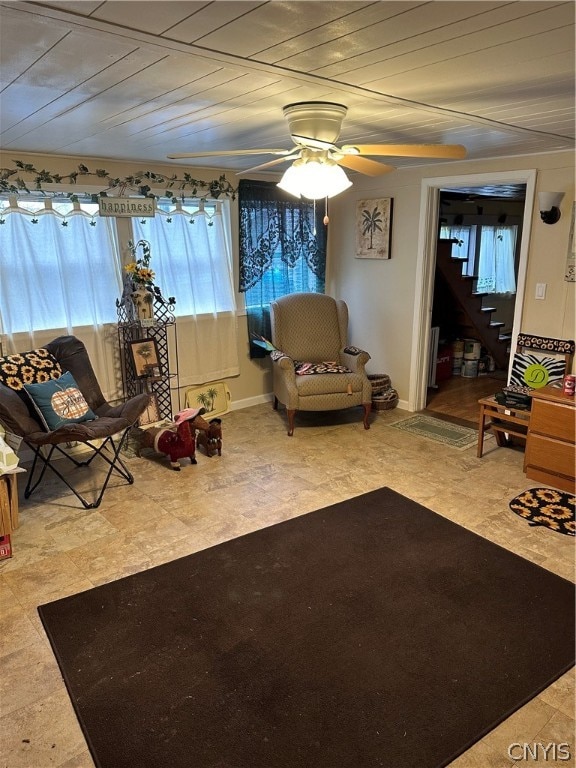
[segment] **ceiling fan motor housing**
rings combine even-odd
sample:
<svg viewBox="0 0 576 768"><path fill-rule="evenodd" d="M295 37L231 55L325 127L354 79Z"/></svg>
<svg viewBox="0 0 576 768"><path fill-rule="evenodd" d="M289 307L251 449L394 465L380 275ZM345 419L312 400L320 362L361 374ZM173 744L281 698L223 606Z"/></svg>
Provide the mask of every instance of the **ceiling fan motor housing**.
<svg viewBox="0 0 576 768"><path fill-rule="evenodd" d="M342 122L347 112L347 107L341 104L325 102L301 102L287 105L283 108L283 112L288 122L291 135L309 138L329 143L333 143L339 138Z"/></svg>

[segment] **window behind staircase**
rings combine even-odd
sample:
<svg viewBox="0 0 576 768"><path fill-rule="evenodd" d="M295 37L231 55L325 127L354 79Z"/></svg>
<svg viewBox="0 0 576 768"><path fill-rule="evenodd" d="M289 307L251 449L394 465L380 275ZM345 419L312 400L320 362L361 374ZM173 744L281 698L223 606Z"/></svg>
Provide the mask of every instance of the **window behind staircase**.
<svg viewBox="0 0 576 768"><path fill-rule="evenodd" d="M495 226L483 225L442 225L440 232L440 238L453 240L451 257L462 260L462 275L477 277L476 292L488 294L512 294L516 292L515 260L518 232L518 225L499 225Z"/></svg>

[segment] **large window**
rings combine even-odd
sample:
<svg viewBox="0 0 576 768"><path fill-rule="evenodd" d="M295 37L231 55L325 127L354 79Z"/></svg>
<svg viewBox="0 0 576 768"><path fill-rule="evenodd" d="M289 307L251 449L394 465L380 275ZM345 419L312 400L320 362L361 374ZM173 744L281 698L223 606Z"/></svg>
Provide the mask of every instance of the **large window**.
<svg viewBox="0 0 576 768"><path fill-rule="evenodd" d="M151 266L156 275L155 282L166 296L175 296L177 300L175 313L181 317L235 311L235 300L232 276L231 249L228 207L228 201L216 202L192 201L188 203L175 205L167 201L160 201L156 217L148 219L133 219L132 226L135 240L147 240L150 244L152 257Z"/></svg>
<svg viewBox="0 0 576 768"><path fill-rule="evenodd" d="M88 200L80 203L54 199L30 200L23 197L0 201L0 332L8 336L8 351L15 351L41 345L60 333L73 333L87 343L100 380L107 378L108 394L114 389L113 360L117 341L114 329L104 325L117 323L116 301L122 294L125 275L122 262L132 260L127 241L147 240L150 244L152 269L155 273L154 282L166 298L176 296L175 312L178 316L178 357L181 385L200 384L239 373L237 345L237 321L232 269L229 201L159 201L157 215L152 218L118 220L98 215L98 205ZM124 256L122 260L117 228L122 234Z"/></svg>
<svg viewBox="0 0 576 768"><path fill-rule="evenodd" d="M499 225L493 226L473 224L469 225L443 225L440 230L440 238L454 240L451 253L453 258L462 260L462 274L476 277L476 292L490 294L508 294L516 292L515 261L517 245L518 229L516 225Z"/></svg>
<svg viewBox="0 0 576 768"><path fill-rule="evenodd" d="M115 299L121 290L121 277L115 219L97 219L98 206L93 204L74 204L68 201L52 202L22 200L18 202L0 201L0 318L2 332L9 335L35 332L44 329L70 329L85 326L95 326L116 322Z"/></svg>
<svg viewBox="0 0 576 768"><path fill-rule="evenodd" d="M135 240L146 240L151 246L151 267L155 273L155 283L166 297L174 296L176 300L175 313L179 318L178 324L179 372L181 385L203 384L220 378L239 375L236 305L232 271L229 201L186 201L176 203L160 200L155 218L131 220Z"/></svg>
<svg viewBox="0 0 576 768"><path fill-rule="evenodd" d="M325 292L326 229L322 221L323 212L313 201L299 200L284 193L272 182L260 182L241 180L239 187L240 227L240 291L244 293L250 338L261 336L270 338L269 306L271 301L293 292ZM251 357L258 357L265 354L258 345L251 344Z"/></svg>

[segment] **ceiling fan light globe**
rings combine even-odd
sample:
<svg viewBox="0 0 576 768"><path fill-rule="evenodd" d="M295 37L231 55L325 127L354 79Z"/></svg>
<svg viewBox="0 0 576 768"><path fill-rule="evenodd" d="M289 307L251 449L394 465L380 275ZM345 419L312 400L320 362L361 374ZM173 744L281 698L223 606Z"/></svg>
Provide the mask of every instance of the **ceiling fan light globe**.
<svg viewBox="0 0 576 768"><path fill-rule="evenodd" d="M310 168L305 184L301 189L301 194L305 197L311 199L320 199L337 195L349 188L352 184L342 169L336 163L313 163L307 164L306 168Z"/></svg>
<svg viewBox="0 0 576 768"><path fill-rule="evenodd" d="M300 189L300 177L297 164L293 164L286 170L277 186L286 192L298 198L301 198Z"/></svg>
<svg viewBox="0 0 576 768"><path fill-rule="evenodd" d="M278 185L282 189L298 197L302 196L308 199L319 199L336 196L352 185L342 169L332 161L326 162L321 162L317 160L311 160L305 163L295 163L286 171Z"/></svg>

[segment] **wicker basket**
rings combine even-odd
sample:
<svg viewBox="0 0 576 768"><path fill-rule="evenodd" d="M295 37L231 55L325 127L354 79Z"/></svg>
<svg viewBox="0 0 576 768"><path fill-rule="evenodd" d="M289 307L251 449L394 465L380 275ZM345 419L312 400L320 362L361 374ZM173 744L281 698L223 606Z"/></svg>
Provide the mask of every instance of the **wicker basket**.
<svg viewBox="0 0 576 768"><path fill-rule="evenodd" d="M372 387L372 396L381 394L387 390L391 387L391 382L390 377L386 374L368 374L368 379L370 380Z"/></svg>
<svg viewBox="0 0 576 768"><path fill-rule="evenodd" d="M390 387L383 392L372 396L372 407L376 410L383 410L392 409L397 406L399 399L397 391L391 387Z"/></svg>

